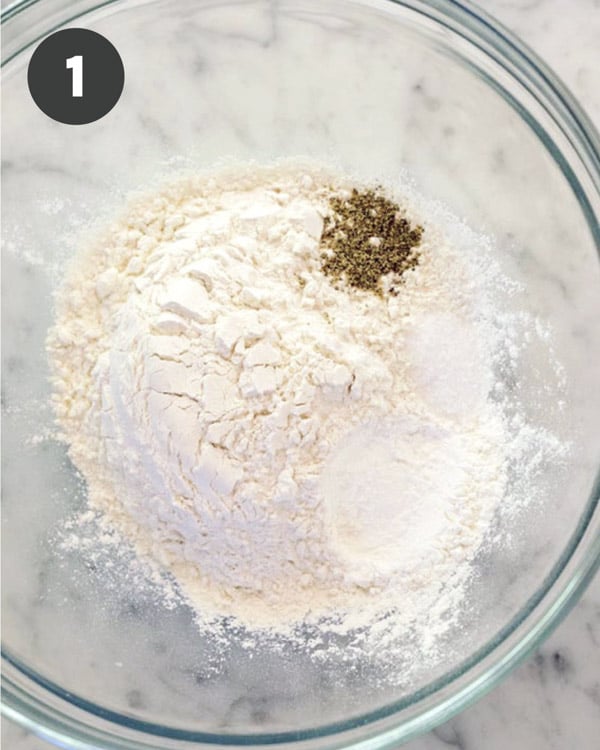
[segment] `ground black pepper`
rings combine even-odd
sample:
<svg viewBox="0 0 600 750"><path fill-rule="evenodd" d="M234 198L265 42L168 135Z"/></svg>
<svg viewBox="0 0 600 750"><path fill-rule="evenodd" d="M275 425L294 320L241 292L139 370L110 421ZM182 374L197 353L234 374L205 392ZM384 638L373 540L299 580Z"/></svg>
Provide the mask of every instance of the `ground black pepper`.
<svg viewBox="0 0 600 750"><path fill-rule="evenodd" d="M422 226L412 226L398 205L384 196L380 188L360 190L354 188L349 197L333 196L329 200L330 215L326 218L320 244L324 250L321 256L323 272L336 281L341 280L353 287L373 292L382 297L385 291L395 294L403 273L419 263L418 247L421 241L423 230ZM384 289L383 278L391 275L390 284Z"/></svg>

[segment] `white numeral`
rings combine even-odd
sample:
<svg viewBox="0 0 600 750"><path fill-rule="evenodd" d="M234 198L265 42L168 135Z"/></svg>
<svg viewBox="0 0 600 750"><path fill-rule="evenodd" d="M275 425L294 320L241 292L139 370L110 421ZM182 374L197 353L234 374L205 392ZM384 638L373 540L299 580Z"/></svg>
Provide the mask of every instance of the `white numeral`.
<svg viewBox="0 0 600 750"><path fill-rule="evenodd" d="M83 57L79 55L73 57L66 59L66 67L73 70L72 79L72 97L83 97Z"/></svg>

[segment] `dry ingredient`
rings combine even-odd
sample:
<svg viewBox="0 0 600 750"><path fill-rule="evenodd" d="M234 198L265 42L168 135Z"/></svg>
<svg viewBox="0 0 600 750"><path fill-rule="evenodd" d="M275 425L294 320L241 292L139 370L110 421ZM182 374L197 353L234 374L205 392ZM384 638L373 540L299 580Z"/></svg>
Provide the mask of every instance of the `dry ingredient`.
<svg viewBox="0 0 600 750"><path fill-rule="evenodd" d="M521 477L527 477L524 455L543 456L549 443L527 425L527 450L513 448L521 422L513 412L509 421L495 369L512 335L506 315L501 326L491 291L501 280L489 257L467 232L464 247L449 243L432 222L408 220L394 201L335 172L315 165L284 162L271 167L237 166L208 175L184 178L130 203L122 218L75 260L56 299L56 323L48 338L57 418L72 459L87 482L89 507L101 514L101 525L134 546L140 558L169 572L205 627L219 617L233 617L248 628L282 632L302 621L327 621L343 632L379 622L386 612L395 632L419 631L422 649L433 649L459 610L474 556L485 540L498 507L521 501L507 480L517 461ZM391 287L402 293L384 295L386 274Z"/></svg>
<svg viewBox="0 0 600 750"><path fill-rule="evenodd" d="M332 195L329 202L330 213L327 217L321 240L327 251L322 254L322 271L335 279L342 279L352 287L382 294L386 291L396 293L403 273L418 263L417 248L421 241L423 228L419 226L413 227L397 204L382 194L381 188L376 189L370 188L361 189L353 188L349 196Z"/></svg>

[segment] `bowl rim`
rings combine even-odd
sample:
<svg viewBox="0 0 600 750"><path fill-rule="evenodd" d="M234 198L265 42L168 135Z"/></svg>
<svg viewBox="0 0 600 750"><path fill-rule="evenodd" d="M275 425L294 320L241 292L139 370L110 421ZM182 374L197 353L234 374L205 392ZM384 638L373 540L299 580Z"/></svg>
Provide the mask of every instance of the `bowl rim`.
<svg viewBox="0 0 600 750"><path fill-rule="evenodd" d="M600 510L600 470L586 507L565 549L540 587L516 615L495 636L463 662L413 695L356 717L303 731L223 735L175 729L126 717L77 696L35 672L3 647L2 652L3 672L2 713L45 739L78 749L110 747L131 750L185 746L190 742L211 746L313 746L312 740L329 740L331 748L347 738L345 747L363 750L390 748L437 726L483 696L535 649L570 611L600 567L600 528L590 532L590 524ZM525 44L499 22L469 0L377 0L383 5L400 5L419 12L475 45L523 86L555 121L572 146L589 182L587 191L551 138L528 114L527 120L558 165L577 198L600 255L600 207L600 168L600 137L589 117L553 71ZM2 67L52 31L120 0L91 1L82 11L73 15L61 7L61 21L2 60ZM50 696L80 711L75 719L27 691L28 681ZM2 11L0 19L3 31L6 23L43 0L16 0ZM420 705L426 698L431 700L411 718L394 726L394 716L407 707ZM110 725L132 731L131 739L124 739L110 732ZM105 728L91 727L84 719L87 713L109 725ZM354 739L346 734L358 728L370 728L369 734ZM458 682L463 684L448 696L438 694ZM584 542L582 559L573 564L574 554L580 550ZM512 101L508 101L523 117L525 113ZM364 5L375 5L368 0L354 0ZM555 597L547 602L550 591Z"/></svg>

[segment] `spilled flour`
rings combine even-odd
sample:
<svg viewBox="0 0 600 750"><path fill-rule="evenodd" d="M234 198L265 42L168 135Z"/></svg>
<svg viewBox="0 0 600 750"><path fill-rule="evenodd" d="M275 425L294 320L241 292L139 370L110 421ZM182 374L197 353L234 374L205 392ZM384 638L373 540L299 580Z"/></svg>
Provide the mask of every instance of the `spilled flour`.
<svg viewBox="0 0 600 750"><path fill-rule="evenodd" d="M343 175L311 164L281 163L270 167L233 167L208 175L184 178L131 202L120 221L77 256L56 299L56 322L48 337L56 415L71 458L87 483L89 509L100 513L100 527L133 545L139 558L172 578L204 627L226 616L250 630L288 631L301 623L327 622L340 633L385 620L397 630L421 630L422 647L433 648L460 608L475 556L489 535L500 507L516 506L527 498L530 456L557 456L560 446L513 411L499 373L518 357L517 337L531 322L500 311L495 296L512 288L493 263L486 242L455 222L452 240L436 226L435 215L410 207L423 230L418 263L406 271L394 294L378 295L331 280L323 272L321 240L331 195L346 197L355 183ZM521 484L508 483L516 468Z"/></svg>

